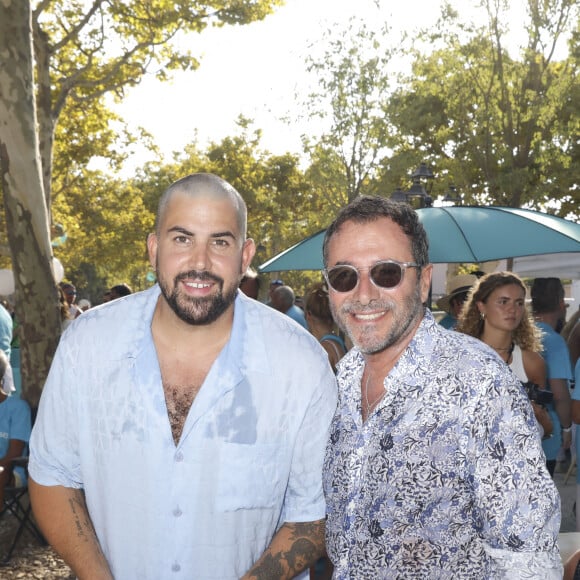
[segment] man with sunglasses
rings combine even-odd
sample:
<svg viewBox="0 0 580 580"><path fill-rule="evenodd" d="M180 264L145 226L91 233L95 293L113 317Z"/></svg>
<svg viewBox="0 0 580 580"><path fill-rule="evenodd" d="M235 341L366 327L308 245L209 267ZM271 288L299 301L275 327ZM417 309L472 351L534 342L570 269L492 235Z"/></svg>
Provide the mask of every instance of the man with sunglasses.
<svg viewBox="0 0 580 580"><path fill-rule="evenodd" d="M325 463L325 491L327 503L327 550L335 568L335 578L561 578L561 565L556 544L560 523L559 495L546 469L533 413L518 380L489 347L470 337L440 327L424 304L428 298L432 274L425 231L412 207L377 197L359 197L342 210L327 230L323 248L325 271L333 317L355 346L338 364L339 406L333 421Z"/></svg>

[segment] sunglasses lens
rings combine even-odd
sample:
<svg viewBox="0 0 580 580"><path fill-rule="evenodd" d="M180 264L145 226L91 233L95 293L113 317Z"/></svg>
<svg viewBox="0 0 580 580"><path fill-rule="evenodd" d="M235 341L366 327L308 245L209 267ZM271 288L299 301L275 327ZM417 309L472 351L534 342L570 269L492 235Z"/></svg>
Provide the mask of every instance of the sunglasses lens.
<svg viewBox="0 0 580 580"><path fill-rule="evenodd" d="M354 289L358 280L358 272L353 268L346 266L331 268L327 275L329 284L336 292L348 292Z"/></svg>
<svg viewBox="0 0 580 580"><path fill-rule="evenodd" d="M375 284L380 287L388 289L389 288L393 288L399 285L402 279L402 269L400 265L396 263L384 262L375 265L371 270L370 275Z"/></svg>
<svg viewBox="0 0 580 580"><path fill-rule="evenodd" d="M399 263L386 261L375 264L370 271L370 276L374 284L378 287L387 289L391 289L397 287L401 283L403 275L403 268ZM350 292L357 286L359 274L355 268L350 266L337 266L328 271L327 276L329 285L337 292Z"/></svg>

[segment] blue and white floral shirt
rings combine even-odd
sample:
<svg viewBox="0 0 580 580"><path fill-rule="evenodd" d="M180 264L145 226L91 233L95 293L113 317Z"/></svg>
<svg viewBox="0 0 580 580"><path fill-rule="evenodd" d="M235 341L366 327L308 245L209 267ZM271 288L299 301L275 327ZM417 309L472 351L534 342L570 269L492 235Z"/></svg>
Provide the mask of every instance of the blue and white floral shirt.
<svg viewBox="0 0 580 580"><path fill-rule="evenodd" d="M324 481L327 504L327 550L335 566L335 579L392 579L472 578L481 579L562 578L557 539L560 526L560 497L547 471L534 415L518 380L490 348L474 338L441 328L428 310L412 341L384 382L386 394L364 424L361 415L361 381L365 360L355 347L339 363L339 405L332 426L326 457Z"/></svg>

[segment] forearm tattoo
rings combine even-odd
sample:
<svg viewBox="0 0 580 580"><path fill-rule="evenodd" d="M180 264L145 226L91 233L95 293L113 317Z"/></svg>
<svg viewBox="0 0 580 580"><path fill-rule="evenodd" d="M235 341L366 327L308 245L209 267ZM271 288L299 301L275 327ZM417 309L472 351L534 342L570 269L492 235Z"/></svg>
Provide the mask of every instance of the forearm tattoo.
<svg viewBox="0 0 580 580"><path fill-rule="evenodd" d="M83 490L74 490L68 501L74 527L76 531L76 540L73 545L60 554L70 566L78 578L112 578L109 567L99 542L92 522L89 515Z"/></svg>
<svg viewBox="0 0 580 580"><path fill-rule="evenodd" d="M297 523L286 523L284 527L290 544L288 549L275 552L269 550L256 564L250 572L250 577L259 580L268 580L290 578L314 564L324 552L324 532L325 528L324 521Z"/></svg>
<svg viewBox="0 0 580 580"><path fill-rule="evenodd" d="M82 490L75 490L73 497L69 499L69 504L73 517L77 533L77 537L85 542L98 543L95 531L91 520L88 514L85 498Z"/></svg>

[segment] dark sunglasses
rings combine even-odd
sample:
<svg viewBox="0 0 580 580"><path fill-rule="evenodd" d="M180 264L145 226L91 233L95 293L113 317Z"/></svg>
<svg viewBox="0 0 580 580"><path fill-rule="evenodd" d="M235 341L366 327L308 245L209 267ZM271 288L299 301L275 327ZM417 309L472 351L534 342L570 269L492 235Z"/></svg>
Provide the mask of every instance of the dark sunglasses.
<svg viewBox="0 0 580 580"><path fill-rule="evenodd" d="M369 268L356 268L350 265L337 265L323 272L328 284L334 291L343 293L352 291L357 287L359 280L360 272L368 270L371 282L378 288L387 289L394 289L402 282L405 270L408 268L420 268L418 264L411 262L400 262L392 260L387 260L383 261L379 261Z"/></svg>

